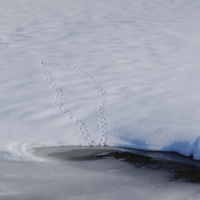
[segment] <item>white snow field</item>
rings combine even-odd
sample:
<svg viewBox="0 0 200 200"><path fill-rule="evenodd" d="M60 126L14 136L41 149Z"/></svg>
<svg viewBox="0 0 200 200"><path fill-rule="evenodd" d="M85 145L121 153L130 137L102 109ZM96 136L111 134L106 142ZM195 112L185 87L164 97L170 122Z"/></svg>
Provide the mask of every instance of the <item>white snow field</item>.
<svg viewBox="0 0 200 200"><path fill-rule="evenodd" d="M32 1L20 0L0 0L0 82L1 86L0 107L0 157L15 160L35 160L33 156L27 153L26 148L48 146L72 146L103 145L127 147L144 150L171 151L187 156L191 156L195 159L200 160L200 57L200 2L196 0L122 0L50 0L36 0Z"/></svg>

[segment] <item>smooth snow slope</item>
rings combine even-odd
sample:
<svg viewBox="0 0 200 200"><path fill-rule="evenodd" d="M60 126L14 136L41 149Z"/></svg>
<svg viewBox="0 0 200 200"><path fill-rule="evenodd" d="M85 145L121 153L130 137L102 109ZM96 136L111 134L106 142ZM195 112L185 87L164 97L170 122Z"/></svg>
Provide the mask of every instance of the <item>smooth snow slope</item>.
<svg viewBox="0 0 200 200"><path fill-rule="evenodd" d="M196 159L200 159L200 72L199 68L200 58L200 2L195 0L142 0L138 1L134 0L50 0L36 0L32 1L20 0L0 0L0 82L1 86L0 107L0 152L1 157L20 160L33 159L26 152L26 148L34 146L81 145L114 145L147 150L174 151L187 156L191 155Z"/></svg>

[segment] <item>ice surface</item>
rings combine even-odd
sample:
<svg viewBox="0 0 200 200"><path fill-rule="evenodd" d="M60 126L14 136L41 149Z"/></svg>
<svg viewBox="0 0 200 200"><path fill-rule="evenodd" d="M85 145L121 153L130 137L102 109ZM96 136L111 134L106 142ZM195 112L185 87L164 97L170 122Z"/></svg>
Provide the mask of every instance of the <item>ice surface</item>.
<svg viewBox="0 0 200 200"><path fill-rule="evenodd" d="M103 159L79 161L62 160L51 157L50 156L46 162L22 162L4 161L0 160L0 199L7 200L36 200L34 199L45 200L51 199L56 200L91 200L95 199L100 200L104 199L113 200L122 200L120 199L130 200L135 199L144 200L148 199L153 200L169 200L173 199L180 200L198 200L200 196L199 189L199 184L194 184L182 182L170 181L169 178L171 174L167 172L153 170L141 169L137 168L133 165L116 159ZM39 155L46 159L47 159L46 152L60 152L62 149L52 148L37 149L37 156ZM76 148L68 148L68 152Z"/></svg>
<svg viewBox="0 0 200 200"><path fill-rule="evenodd" d="M200 85L199 57L200 51L200 5L199 1L181 0L142 0L138 1L126 0L122 1L118 0L80 0L61 0L57 1L37 0L32 1L18 0L1 1L0 8L0 93L0 125L1 129L0 152L2 158L18 160L34 160L26 151L27 148L38 146L81 145L100 145L121 146L147 150L174 151L200 160L200 97L199 93Z"/></svg>

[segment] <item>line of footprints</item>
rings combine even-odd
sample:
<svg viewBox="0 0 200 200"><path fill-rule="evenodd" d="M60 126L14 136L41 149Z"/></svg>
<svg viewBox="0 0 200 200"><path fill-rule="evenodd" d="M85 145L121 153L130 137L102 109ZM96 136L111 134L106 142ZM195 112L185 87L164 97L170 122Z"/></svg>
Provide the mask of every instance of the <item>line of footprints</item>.
<svg viewBox="0 0 200 200"><path fill-rule="evenodd" d="M99 101L97 105L97 111L99 116L98 119L98 128L100 133L99 136L99 140L96 142L93 141L84 123L79 119L74 116L74 114L69 111L62 102L62 98L63 94L62 89L58 87L54 81L54 80L49 69L50 64L51 65L55 65L55 64L40 62L40 65L44 75L47 82L55 92L56 93L55 97L54 102L57 107L62 113L67 115L75 124L79 130L82 137L87 143L90 147L91 146L97 145L104 146L106 145L107 137L107 131L106 127L107 121L107 114L105 110L105 106L107 97L107 95L100 82L86 71L85 69L79 67L73 66L69 66L68 64L64 64L63 66L72 68L73 69L80 73L88 80L93 84L93 86L98 93L99 95Z"/></svg>

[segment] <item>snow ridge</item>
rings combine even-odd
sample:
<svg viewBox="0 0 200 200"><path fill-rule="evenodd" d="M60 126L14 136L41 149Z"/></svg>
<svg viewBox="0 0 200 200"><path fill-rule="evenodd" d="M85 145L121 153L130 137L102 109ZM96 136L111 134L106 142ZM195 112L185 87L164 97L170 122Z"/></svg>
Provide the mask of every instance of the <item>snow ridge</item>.
<svg viewBox="0 0 200 200"><path fill-rule="evenodd" d="M76 118L70 111L66 109L62 102L62 98L63 94L62 89L57 86L54 81L50 72L47 68L47 66L50 64L48 63L41 62L39 63L44 74L45 78L47 82L55 92L56 94L55 98L54 103L62 113L68 115L68 116L76 125L80 131L80 133L83 138L87 143L89 146L93 146L94 145L92 140L87 130L87 129L82 121Z"/></svg>

